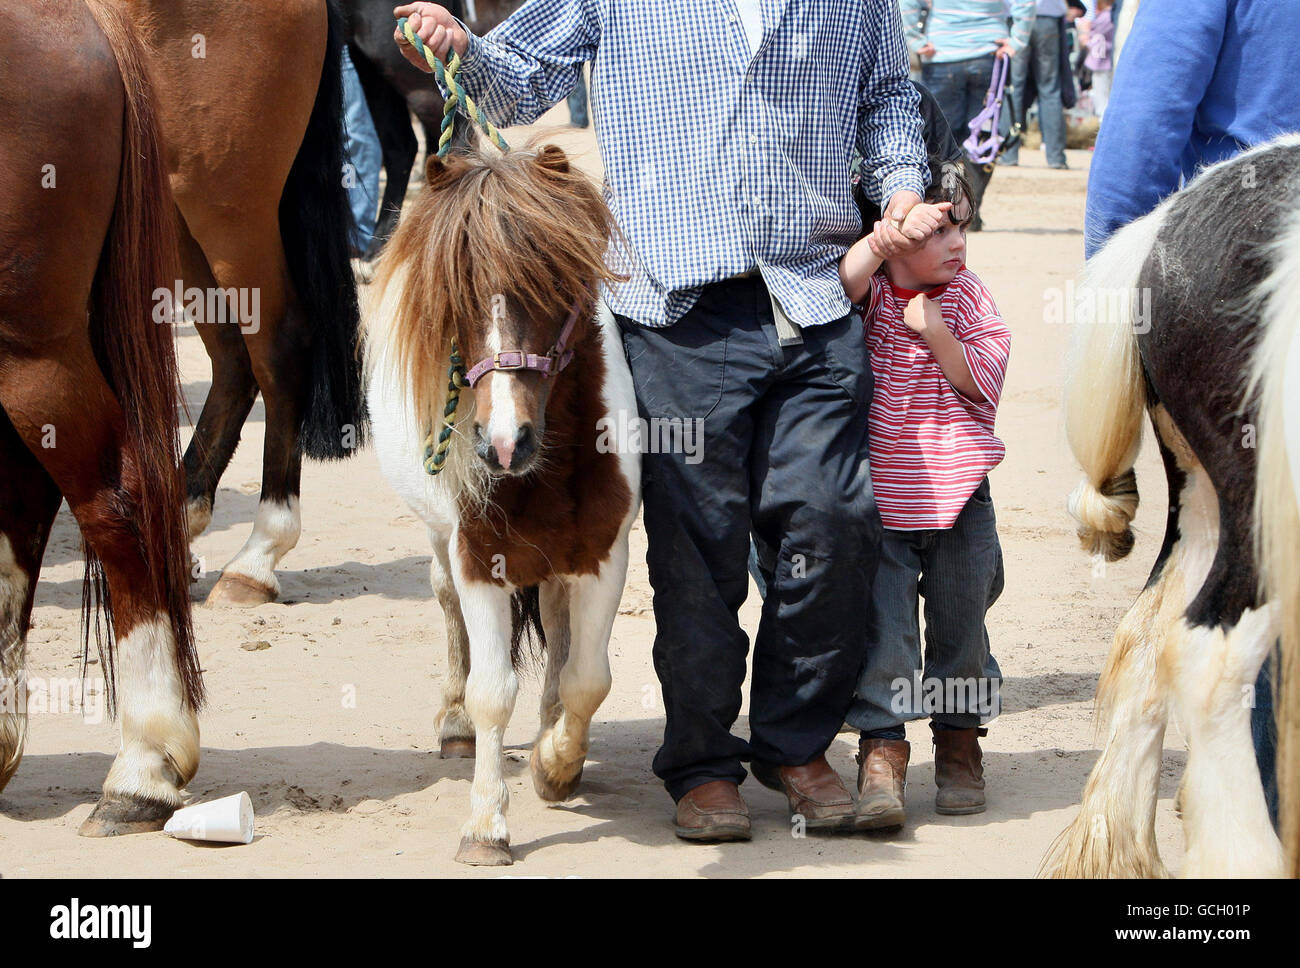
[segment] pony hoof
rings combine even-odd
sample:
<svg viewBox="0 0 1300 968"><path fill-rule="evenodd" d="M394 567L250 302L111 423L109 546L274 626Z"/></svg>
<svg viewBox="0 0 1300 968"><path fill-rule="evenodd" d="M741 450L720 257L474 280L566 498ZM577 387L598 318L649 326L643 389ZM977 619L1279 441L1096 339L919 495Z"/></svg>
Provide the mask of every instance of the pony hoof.
<svg viewBox="0 0 1300 968"><path fill-rule="evenodd" d="M513 863L508 843L499 841L486 842L463 838L455 857L457 862L471 866L507 866Z"/></svg>
<svg viewBox="0 0 1300 968"><path fill-rule="evenodd" d="M161 830L177 808L173 805L151 800L104 795L98 802L92 812L79 828L79 835L87 837L107 837Z"/></svg>
<svg viewBox="0 0 1300 968"><path fill-rule="evenodd" d="M567 799L575 793L582 777L583 765L579 764L576 774L566 782L557 782L547 774L535 747L530 759L530 770L536 793L543 800L551 802L559 802Z"/></svg>
<svg viewBox="0 0 1300 968"><path fill-rule="evenodd" d="M441 742L439 754L442 759L463 758L475 758L476 752L476 743L474 738L459 738L455 739L446 739Z"/></svg>
<svg viewBox="0 0 1300 968"><path fill-rule="evenodd" d="M223 573L206 600L206 604L210 606L228 605L242 607L252 607L274 601L277 596L276 590L249 577L233 573Z"/></svg>

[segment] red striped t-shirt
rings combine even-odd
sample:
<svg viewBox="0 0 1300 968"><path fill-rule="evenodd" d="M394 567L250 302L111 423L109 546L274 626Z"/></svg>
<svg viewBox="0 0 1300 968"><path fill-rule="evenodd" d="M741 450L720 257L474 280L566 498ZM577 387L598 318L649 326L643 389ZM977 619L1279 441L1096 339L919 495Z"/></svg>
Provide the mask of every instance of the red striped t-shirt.
<svg viewBox="0 0 1300 968"><path fill-rule="evenodd" d="M963 266L951 283L935 294L945 322L963 348L968 367L987 402L975 403L958 392L947 379L921 335L908 328L902 316L910 291L895 288L882 270L873 275L863 318L875 384L869 419L871 475L884 527L899 530L950 528L983 478L1005 456L1005 446L994 433L995 416L1010 351L1010 334L989 292L975 274Z"/></svg>

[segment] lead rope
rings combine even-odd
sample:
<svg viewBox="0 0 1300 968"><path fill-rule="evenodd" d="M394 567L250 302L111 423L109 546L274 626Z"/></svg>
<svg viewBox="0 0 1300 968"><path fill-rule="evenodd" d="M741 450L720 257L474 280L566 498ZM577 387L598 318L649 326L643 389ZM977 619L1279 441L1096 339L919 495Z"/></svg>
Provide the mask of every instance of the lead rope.
<svg viewBox="0 0 1300 968"><path fill-rule="evenodd" d="M456 105L463 101L471 117L502 152L510 149L498 130L457 82L456 77L461 63L459 54L455 50L445 68L442 63L411 28L406 18L400 18L396 24L400 32L432 68L437 78L452 93L445 101L436 156L444 160L449 154L454 127ZM455 338L451 341L447 394L440 427L431 430L425 440L423 467L429 476L435 476L444 468L453 433L461 390L468 385L464 361L460 355Z"/></svg>

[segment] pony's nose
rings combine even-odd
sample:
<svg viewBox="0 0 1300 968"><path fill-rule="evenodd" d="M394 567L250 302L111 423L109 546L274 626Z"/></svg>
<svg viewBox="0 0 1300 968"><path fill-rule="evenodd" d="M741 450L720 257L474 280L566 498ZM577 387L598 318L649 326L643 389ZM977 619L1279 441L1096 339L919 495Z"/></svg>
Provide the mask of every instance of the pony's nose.
<svg viewBox="0 0 1300 968"><path fill-rule="evenodd" d="M537 450L536 436L531 423L520 426L512 439L504 435L495 435L489 440L482 436L480 432L476 434L476 452L490 467L510 470L522 467Z"/></svg>
<svg viewBox="0 0 1300 968"><path fill-rule="evenodd" d="M523 465L532 456L536 449L535 437L530 423L520 426L512 439L504 435L494 435L491 442L492 448L495 452L499 466L505 469L515 469Z"/></svg>

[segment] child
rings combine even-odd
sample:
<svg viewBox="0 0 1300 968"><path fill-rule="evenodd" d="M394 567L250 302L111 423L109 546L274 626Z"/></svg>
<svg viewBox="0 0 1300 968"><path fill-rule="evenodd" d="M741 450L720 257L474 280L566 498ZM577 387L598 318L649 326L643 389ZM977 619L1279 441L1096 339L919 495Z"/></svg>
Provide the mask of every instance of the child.
<svg viewBox="0 0 1300 968"><path fill-rule="evenodd" d="M1089 26L1087 45L1088 53L1083 65L1091 71L1092 81L1092 98L1094 113L1099 119L1103 117L1109 98L1113 67L1112 56L1115 27L1113 21L1113 0L1097 0L1097 12Z"/></svg>
<svg viewBox="0 0 1300 968"><path fill-rule="evenodd" d="M870 413L870 461L874 489L885 531L873 595L873 635L847 722L861 730L857 812L867 829L898 827L904 820L903 793L909 749L903 722L930 714L936 752L937 811L942 814L976 814L986 808L978 728L996 715L1000 671L990 652L984 615L1003 589L1003 568L987 474L1003 457L1006 449L992 431L1009 352L1010 334L985 286L965 265L965 231L974 215L971 189L958 164L932 162L932 185L914 217L934 227L933 235L916 251L882 261L881 225L850 248L839 269L848 297L863 311L876 387ZM922 675L917 592L925 599L925 679Z"/></svg>

